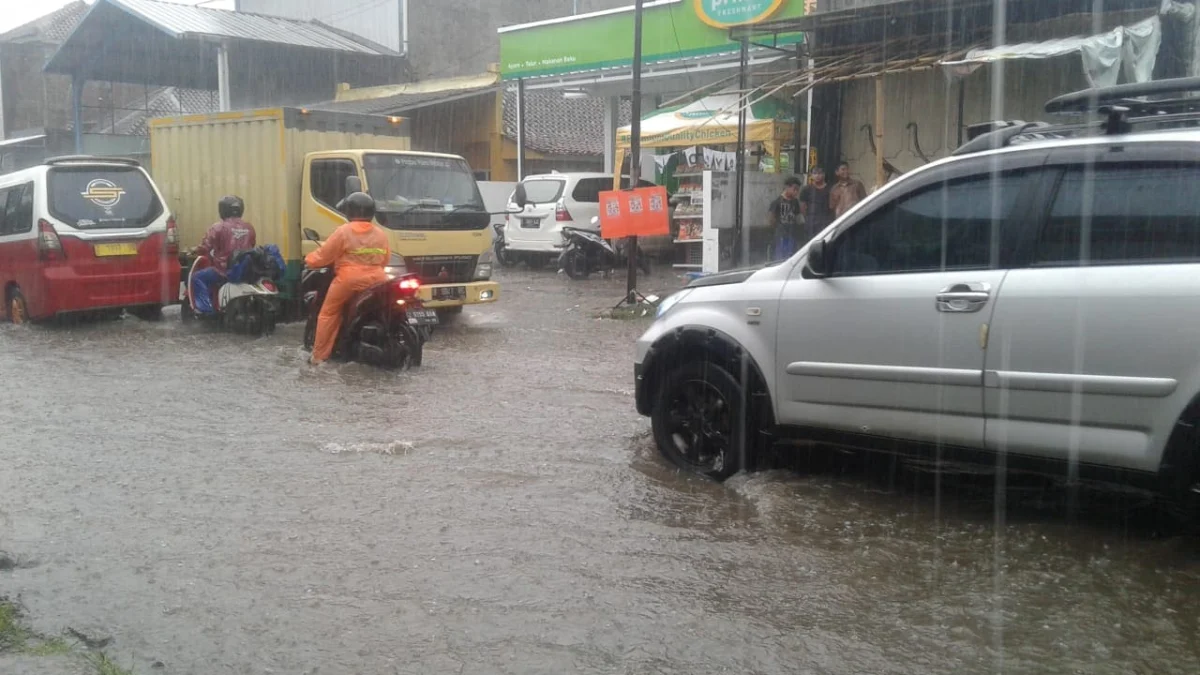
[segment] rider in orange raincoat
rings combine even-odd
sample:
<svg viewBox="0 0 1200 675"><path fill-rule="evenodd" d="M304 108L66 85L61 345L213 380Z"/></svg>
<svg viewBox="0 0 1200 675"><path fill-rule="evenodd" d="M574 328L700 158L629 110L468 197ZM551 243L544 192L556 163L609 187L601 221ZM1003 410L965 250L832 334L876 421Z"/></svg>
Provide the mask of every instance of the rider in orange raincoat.
<svg viewBox="0 0 1200 675"><path fill-rule="evenodd" d="M342 206L349 222L339 227L319 248L304 258L307 266L314 269L333 265L336 273L320 310L311 361L315 365L327 360L332 354L343 320L345 305L359 292L388 279L384 269L390 258L390 248L386 233L372 222L375 214L375 200L365 193L359 192L348 196Z"/></svg>

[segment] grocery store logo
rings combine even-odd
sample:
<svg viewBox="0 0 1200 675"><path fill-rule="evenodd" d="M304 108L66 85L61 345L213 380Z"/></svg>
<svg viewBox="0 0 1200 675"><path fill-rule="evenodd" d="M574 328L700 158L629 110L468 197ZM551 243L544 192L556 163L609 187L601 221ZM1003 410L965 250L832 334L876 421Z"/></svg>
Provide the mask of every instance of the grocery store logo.
<svg viewBox="0 0 1200 675"><path fill-rule="evenodd" d="M120 201L126 191L109 180L103 179L94 179L87 185L87 189L80 195L100 207L108 209L117 205Z"/></svg>
<svg viewBox="0 0 1200 675"><path fill-rule="evenodd" d="M695 9L698 16L704 23L717 28L724 28L759 23L771 16L783 5L783 0L695 0Z"/></svg>

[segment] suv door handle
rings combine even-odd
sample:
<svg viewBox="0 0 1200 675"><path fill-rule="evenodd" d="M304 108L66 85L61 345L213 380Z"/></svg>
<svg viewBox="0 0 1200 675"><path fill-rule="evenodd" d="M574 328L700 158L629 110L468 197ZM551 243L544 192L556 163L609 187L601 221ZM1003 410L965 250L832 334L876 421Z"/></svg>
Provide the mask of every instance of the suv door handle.
<svg viewBox="0 0 1200 675"><path fill-rule="evenodd" d="M953 284L941 290L936 297L936 307L939 312L952 313L973 313L982 310L990 299L991 285L985 282L964 283Z"/></svg>

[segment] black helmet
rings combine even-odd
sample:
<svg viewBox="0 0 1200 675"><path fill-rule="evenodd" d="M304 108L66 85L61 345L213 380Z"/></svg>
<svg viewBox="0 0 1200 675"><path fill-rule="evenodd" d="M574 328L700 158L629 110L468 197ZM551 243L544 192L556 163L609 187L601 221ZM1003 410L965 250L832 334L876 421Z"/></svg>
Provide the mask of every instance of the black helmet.
<svg viewBox="0 0 1200 675"><path fill-rule="evenodd" d="M376 211L376 207L375 200L368 194L361 192L356 192L347 196L343 203L344 213L350 221L370 221L374 219Z"/></svg>
<svg viewBox="0 0 1200 675"><path fill-rule="evenodd" d="M231 195L222 198L219 202L219 215L222 220L233 218L239 218L243 216L245 207L243 200L237 196Z"/></svg>

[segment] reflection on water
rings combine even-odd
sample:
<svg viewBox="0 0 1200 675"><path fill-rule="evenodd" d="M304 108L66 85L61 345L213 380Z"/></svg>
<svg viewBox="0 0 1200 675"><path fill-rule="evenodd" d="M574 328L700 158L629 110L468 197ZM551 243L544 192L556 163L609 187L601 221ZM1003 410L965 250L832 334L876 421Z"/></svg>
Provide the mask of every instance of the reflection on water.
<svg viewBox="0 0 1200 675"><path fill-rule="evenodd" d="M937 479L881 459L851 457L785 467L718 485L680 474L660 461L632 402L631 344L643 326L592 318L622 295L622 280L571 283L551 273L506 273L502 303L469 312L434 336L421 370L396 375L353 364L307 368L297 325L256 341L184 327L171 315L161 324L122 319L62 329L0 327L0 464L0 548L38 564L0 574L0 594L21 595L41 628L100 627L141 672L160 659L172 673L312 672L721 673L1194 672L1200 653L1197 635L1200 558L1191 538L1160 538L1140 496L1085 492L1079 516L1067 518L1063 489L1043 482L1013 482L1006 523L996 531L990 476Z"/></svg>

